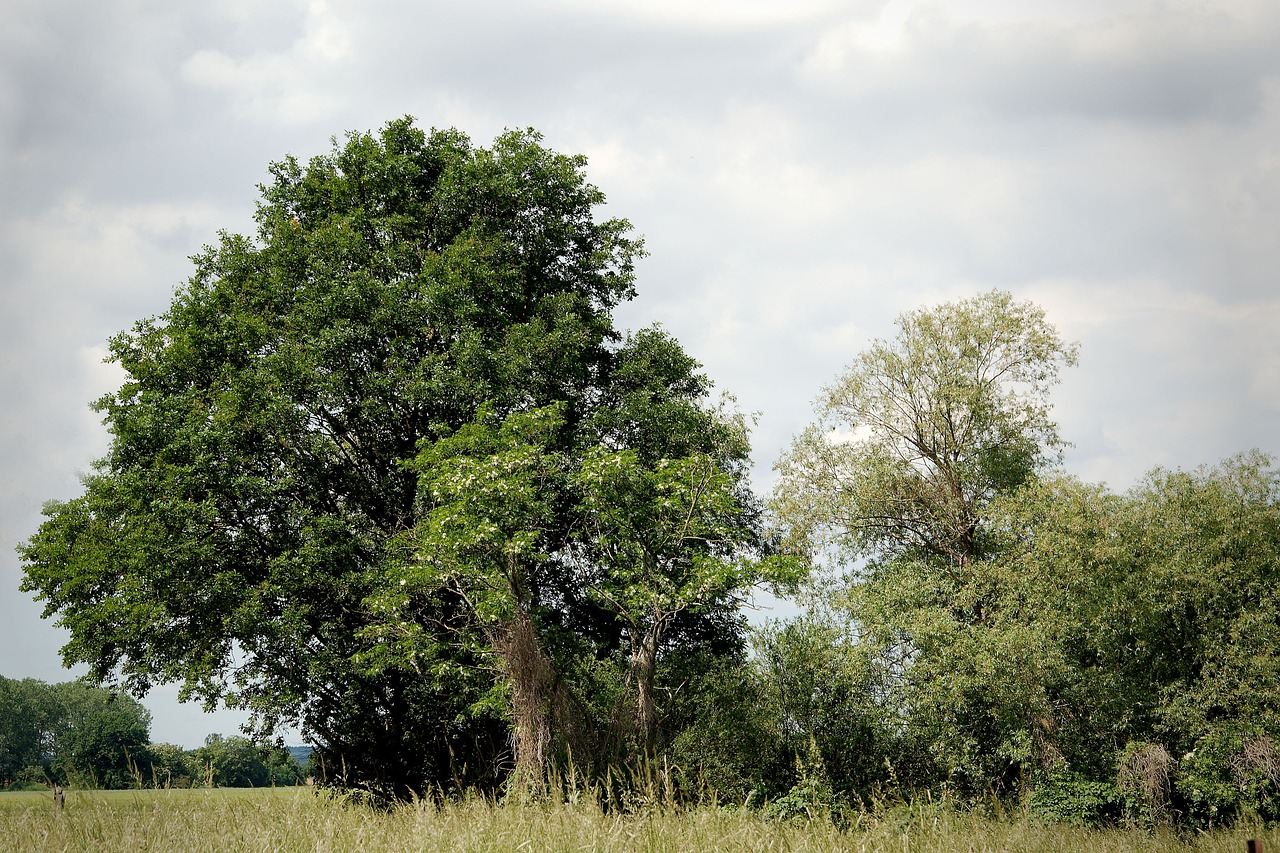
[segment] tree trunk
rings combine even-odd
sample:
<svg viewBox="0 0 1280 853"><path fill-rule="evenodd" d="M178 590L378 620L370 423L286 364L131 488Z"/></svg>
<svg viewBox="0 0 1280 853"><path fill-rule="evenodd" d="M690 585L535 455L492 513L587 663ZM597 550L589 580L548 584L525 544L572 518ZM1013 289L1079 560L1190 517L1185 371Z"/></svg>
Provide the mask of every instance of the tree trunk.
<svg viewBox="0 0 1280 853"><path fill-rule="evenodd" d="M632 660L632 674L636 684L637 696L637 730L641 746L646 756L651 755L656 725L656 703L654 695L654 685L659 637L659 627L655 624L633 645Z"/></svg>
<svg viewBox="0 0 1280 853"><path fill-rule="evenodd" d="M503 667L512 690L511 707L513 724L512 739L516 776L526 780L541 780L544 775L547 747L551 739L550 692L553 681L550 662L543 651L533 622L528 613L521 611L516 617L501 626L492 641L502 657Z"/></svg>

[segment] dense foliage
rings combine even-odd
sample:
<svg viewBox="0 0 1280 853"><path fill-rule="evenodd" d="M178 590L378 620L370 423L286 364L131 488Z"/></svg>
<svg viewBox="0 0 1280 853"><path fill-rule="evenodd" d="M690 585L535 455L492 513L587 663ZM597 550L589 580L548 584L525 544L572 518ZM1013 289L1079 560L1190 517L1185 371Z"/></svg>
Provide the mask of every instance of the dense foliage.
<svg viewBox="0 0 1280 853"><path fill-rule="evenodd" d="M594 218L604 196L583 177L584 160L547 151L533 132L507 133L485 150L456 132L422 133L408 119L390 122L377 136L357 134L304 166L291 158L273 165L257 216L257 240L230 234L195 258L197 271L166 313L112 339L112 356L129 374L123 388L96 403L113 435L111 451L86 480L84 496L46 507L47 521L23 548L26 584L72 634L63 657L141 694L155 682L180 681L185 695L252 710L263 730L296 723L314 743L327 780L395 797L460 783L494 786L513 768L535 778L567 755L602 768L660 745L663 692L697 675L708 654L742 654L739 598L767 570L756 502L745 484L748 447L741 417L708 402L709 384L673 339L654 328L624 338L612 327L611 308L632 295L632 262L641 250L624 220ZM627 514L599 512L621 489L628 495Z"/></svg>
<svg viewBox="0 0 1280 853"><path fill-rule="evenodd" d="M1193 472L1156 471L1125 495L1048 472L993 502L988 511L990 549L963 581L932 573L918 560L873 564L833 579L807 617L763 632L754 678L794 686L808 708L841 701L828 712L774 711L780 721L767 742L813 737L837 802L929 791L971 802L1022 798L1038 814L1078 824L1124 820L1145 825L1179 822L1213 826L1242 817L1276 820L1280 806L1280 767L1276 655L1280 633L1280 474L1271 458L1254 451ZM831 739L834 722L863 735L855 742ZM767 707L783 708L781 690Z"/></svg>
<svg viewBox="0 0 1280 853"><path fill-rule="evenodd" d="M423 133L408 118L348 139L304 166L291 158L272 166L253 238L223 233L166 313L112 339L127 382L98 403L113 444L75 500L47 505L45 523L23 546L25 585L72 634L63 657L140 695L156 682L181 682L185 696L252 710L261 733L297 724L315 747L312 771L321 782L395 798L475 787L491 792L554 779L584 781L632 806L650 792L757 804L774 816L848 816L857 806L925 793L973 804L1019 799L1034 812L1064 822L1218 823L1245 815L1280 820L1280 600L1280 472L1258 451L1192 472L1157 471L1124 495L1068 477L1058 467L1067 443L1050 414L1049 391L1076 356L1036 305L997 291L903 315L893 340L874 341L821 396L816 419L782 458L768 514L748 487L748 424L729 402L715 403L697 363L663 330L615 331L611 311L631 294L639 243L624 220L595 218L604 196L584 178L585 160L548 151L534 132L506 133L485 150L455 131ZM152 766L169 778L256 786L297 774L294 766L234 737L189 753L152 747ZM740 605L762 583L800 593L803 615L748 633ZM11 740L21 755L45 755L17 734ZM75 755L98 761L89 741Z"/></svg>
<svg viewBox="0 0 1280 853"><path fill-rule="evenodd" d="M1255 451L1194 472L1158 471L1124 495L1065 476L1050 466L1060 441L1044 400L1048 384L1073 356L1036 308L999 292L903 317L897 341L876 343L829 391L819 424L799 437L783 463L774 505L794 544L835 568L814 591L814 616L768 633L770 643L796 646L822 629L820 648L797 655L811 681L852 685L852 704L834 718L865 725L860 765L831 775L834 786L853 799L884 788L943 791L970 800L1023 797L1047 816L1080 822L1124 818L1149 824L1183 819L1207 825L1242 815L1280 817L1280 711L1275 654L1280 638L1280 474L1269 457ZM807 727L831 770L846 752L822 745L831 715ZM794 666L764 654L756 664L766 673L793 678ZM833 658L842 676L825 675Z"/></svg>

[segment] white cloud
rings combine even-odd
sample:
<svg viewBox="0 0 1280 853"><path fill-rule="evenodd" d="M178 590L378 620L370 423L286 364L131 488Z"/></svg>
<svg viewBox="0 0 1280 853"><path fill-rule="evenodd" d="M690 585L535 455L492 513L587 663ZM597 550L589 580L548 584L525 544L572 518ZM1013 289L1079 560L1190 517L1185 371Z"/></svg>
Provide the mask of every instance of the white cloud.
<svg viewBox="0 0 1280 853"><path fill-rule="evenodd" d="M633 22L672 27L691 27L719 31L727 29L785 24L819 17L848 4L829 0L701 0L695 3L679 0L560 0L556 5L578 12L612 17L618 16ZM885 0L856 0L854 5L875 6Z"/></svg>
<svg viewBox="0 0 1280 853"><path fill-rule="evenodd" d="M38 217L18 220L9 225L7 238L13 246L22 246L28 260L27 273L30 282L63 291L70 287L87 294L99 290L118 298L119 288L150 287L148 282L154 275L158 261L166 268L190 266L185 257L232 219L244 219L243 212L232 213L206 203L177 205L161 200L140 204L102 204L75 193L55 202Z"/></svg>
<svg viewBox="0 0 1280 853"><path fill-rule="evenodd" d="M1191 291L1157 280L1097 282L1041 282L1027 289L1026 295L1042 305L1065 338L1081 341L1081 365L1065 374L1062 388L1055 395L1065 437L1078 445L1067 461L1079 475L1125 488L1155 465L1193 467L1254 447L1275 450L1273 425L1280 410L1280 379L1274 365L1280 364L1280 341L1273 332L1280 322L1280 296L1245 301L1219 298L1211 290Z"/></svg>
<svg viewBox="0 0 1280 853"><path fill-rule="evenodd" d="M907 48L910 35L907 31L909 22L917 4L909 0L888 0L874 17L854 17L826 34L820 39L806 63L806 70L817 75L839 74L851 60L851 54L896 54Z"/></svg>
<svg viewBox="0 0 1280 853"><path fill-rule="evenodd" d="M284 50L261 49L248 55L238 56L216 47L197 50L181 64L181 77L188 83L220 92L228 97L232 111L246 117L289 123L307 123L333 115L342 101L341 95L335 93L333 71L352 57L352 47L345 21L320 0L312 0L297 10L302 22L302 35ZM242 7L232 11L237 17L246 18L252 10Z"/></svg>

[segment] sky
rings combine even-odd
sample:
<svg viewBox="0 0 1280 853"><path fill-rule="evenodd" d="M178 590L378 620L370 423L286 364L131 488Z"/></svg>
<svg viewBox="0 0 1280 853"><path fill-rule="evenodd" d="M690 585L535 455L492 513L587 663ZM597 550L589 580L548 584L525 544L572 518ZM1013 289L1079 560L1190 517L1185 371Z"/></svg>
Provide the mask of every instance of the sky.
<svg viewBox="0 0 1280 853"><path fill-rule="evenodd" d="M250 234L257 189L271 161L324 152L347 131L367 131L408 113L423 127L456 127L484 146L505 128L536 127L554 150L588 156L587 175L609 198L603 215L628 217L651 253L638 265L638 298L616 312L623 329L662 323L745 410L756 413L755 484L766 493L775 460L813 416L813 399L872 339L892 337L899 313L1000 288L1036 302L1081 355L1053 395L1071 473L1124 491L1155 466L1193 468L1253 448L1280 452L1280 5L1271 0L482 0L220 0L0 0L0 676L61 681L80 674L60 668L62 633L19 586L22 568L14 548L38 528L42 502L79 495L79 479L106 450L109 436L88 403L119 386L124 374L104 359L108 337L162 311L219 229ZM175 687L159 687L147 698L154 740L197 746L209 732L233 733L242 717L177 704Z"/></svg>

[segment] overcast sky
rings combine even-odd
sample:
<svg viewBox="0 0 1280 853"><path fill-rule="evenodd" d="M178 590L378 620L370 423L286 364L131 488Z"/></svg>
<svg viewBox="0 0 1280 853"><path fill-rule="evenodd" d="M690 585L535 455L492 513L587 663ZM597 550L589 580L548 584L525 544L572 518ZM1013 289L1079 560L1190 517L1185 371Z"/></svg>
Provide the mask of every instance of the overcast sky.
<svg viewBox="0 0 1280 853"><path fill-rule="evenodd" d="M120 370L102 363L107 337L163 310L192 267L187 259L222 228L246 232L269 161L328 150L330 137L411 113L424 126L457 127L485 146L505 127L536 127L555 150L589 156L588 176L609 196L608 214L629 217L652 253L639 267L639 298L618 313L625 328L662 322L759 421L754 443L758 485L768 489L773 461L810 418L817 391L903 311L999 287L1038 302L1082 357L1054 394L1072 473L1124 490L1153 465L1195 467L1253 447L1280 452L1280 286L1280 5L1271 0L935 0L474 0L467 2L220 0L0 0L0 675L65 681L56 651L65 638L18 587L22 572L13 547L37 529L42 502L79 494L79 475L106 450L106 432L86 404L120 384ZM196 746L211 731L234 732L238 716L203 717L162 688L151 697L154 739Z"/></svg>

